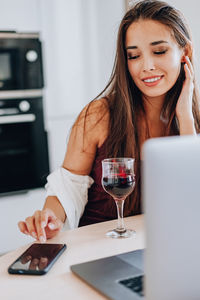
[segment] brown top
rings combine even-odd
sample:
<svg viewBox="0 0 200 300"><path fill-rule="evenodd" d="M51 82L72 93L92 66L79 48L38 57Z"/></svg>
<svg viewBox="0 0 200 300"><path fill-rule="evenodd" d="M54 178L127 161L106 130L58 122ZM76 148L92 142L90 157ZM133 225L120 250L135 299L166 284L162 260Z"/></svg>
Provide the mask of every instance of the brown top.
<svg viewBox="0 0 200 300"><path fill-rule="evenodd" d="M117 218L117 212L116 205L112 197L107 193L104 190L101 183L102 169L102 163L101 165L102 160L106 158L105 150L106 148L106 140L101 147L97 148L97 150L95 158L90 176L94 179L94 183L88 191L88 202L85 208L83 215L80 220L79 226L82 226L100 222L111 220ZM124 217L140 213L140 211L133 212L129 210L126 206L126 200L125 202L124 213Z"/></svg>

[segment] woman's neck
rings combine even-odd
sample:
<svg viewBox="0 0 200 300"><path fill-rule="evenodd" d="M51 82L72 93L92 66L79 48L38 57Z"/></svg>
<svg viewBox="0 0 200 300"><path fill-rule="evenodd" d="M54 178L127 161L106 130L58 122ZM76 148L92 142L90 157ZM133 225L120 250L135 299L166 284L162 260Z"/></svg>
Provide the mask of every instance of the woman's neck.
<svg viewBox="0 0 200 300"><path fill-rule="evenodd" d="M149 122L158 123L160 120L161 113L164 102L165 96L151 97L143 96L143 103L145 111L145 113L146 117Z"/></svg>
<svg viewBox="0 0 200 300"><path fill-rule="evenodd" d="M145 112L141 120L143 119L140 133L141 139L143 142L147 137L148 136L150 138L155 137L159 137L164 136L166 128L166 124L165 123L161 118L161 114L165 96L150 98L143 96L143 103Z"/></svg>

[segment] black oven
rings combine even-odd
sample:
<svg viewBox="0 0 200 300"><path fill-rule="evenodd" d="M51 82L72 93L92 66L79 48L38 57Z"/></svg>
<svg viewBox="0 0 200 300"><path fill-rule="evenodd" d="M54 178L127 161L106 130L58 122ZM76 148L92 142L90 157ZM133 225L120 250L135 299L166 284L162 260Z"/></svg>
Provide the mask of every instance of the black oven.
<svg viewBox="0 0 200 300"><path fill-rule="evenodd" d="M41 42L40 42L38 33L28 33L6 32L0 32L0 90L10 90L8 91L17 90L28 90L41 89L44 85L43 81L42 56Z"/></svg>
<svg viewBox="0 0 200 300"><path fill-rule="evenodd" d="M49 170L48 156L47 135L44 125L42 97L33 97L25 98L0 99L0 193L5 193L31 189L44 186Z"/></svg>

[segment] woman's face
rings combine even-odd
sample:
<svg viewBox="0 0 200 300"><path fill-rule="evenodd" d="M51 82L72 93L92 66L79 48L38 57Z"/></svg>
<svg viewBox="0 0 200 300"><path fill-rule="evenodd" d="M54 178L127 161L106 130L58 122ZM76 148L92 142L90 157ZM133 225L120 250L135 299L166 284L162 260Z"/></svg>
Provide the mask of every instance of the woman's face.
<svg viewBox="0 0 200 300"><path fill-rule="evenodd" d="M126 43L128 66L130 74L136 85L145 97L149 98L156 97L163 97L172 87L175 83L180 73L181 62L184 52L179 46L175 40L169 28L158 21L148 20L139 20L139 21L132 23L129 27L126 34Z"/></svg>

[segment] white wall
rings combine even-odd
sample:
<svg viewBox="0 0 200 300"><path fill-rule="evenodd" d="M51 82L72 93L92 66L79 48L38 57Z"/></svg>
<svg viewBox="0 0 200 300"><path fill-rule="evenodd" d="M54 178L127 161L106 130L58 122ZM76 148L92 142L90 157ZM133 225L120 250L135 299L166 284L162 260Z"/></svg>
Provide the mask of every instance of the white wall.
<svg viewBox="0 0 200 300"><path fill-rule="evenodd" d="M112 60L114 53L115 34L124 10L124 1L120 0L75 0L71 1L61 0L48 0L48 6L47 1L43 0L40 3L42 14L42 36L44 43L47 65L46 63L47 73L47 89L48 103L47 112L49 116L60 116L77 114L86 103L97 95L105 85L109 77L112 67Z"/></svg>
<svg viewBox="0 0 200 300"><path fill-rule="evenodd" d="M34 1L26 0L0 0L0 7L1 5L0 14L0 30L14 30L31 32L32 31L40 31L40 14L38 14L38 8L40 0L32 0Z"/></svg>
<svg viewBox="0 0 200 300"><path fill-rule="evenodd" d="M43 47L45 79L44 100L46 125L49 135L50 166L52 170L59 166L62 162L66 148L66 141L69 130L75 118L84 105L94 98L104 87L110 75L114 58L115 34L121 18L125 11L124 0L21 0L0 0L0 30L7 29L14 29L18 31L40 31ZM3 253L31 241L32 239L21 234L17 228L17 222L22 219L33 213L34 210L42 208L45 197L45 193L43 189L38 189L25 194L4 197L0 197L0 253Z"/></svg>

